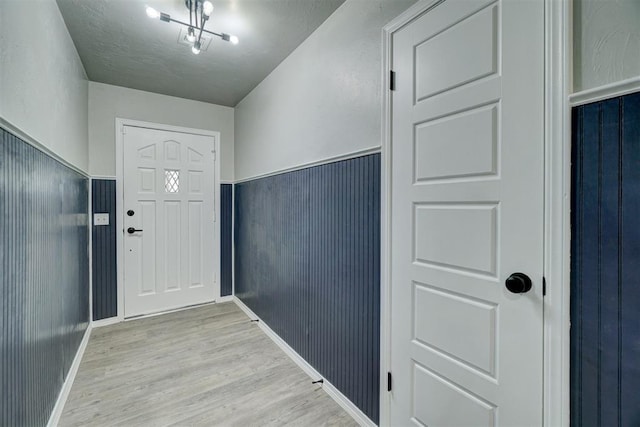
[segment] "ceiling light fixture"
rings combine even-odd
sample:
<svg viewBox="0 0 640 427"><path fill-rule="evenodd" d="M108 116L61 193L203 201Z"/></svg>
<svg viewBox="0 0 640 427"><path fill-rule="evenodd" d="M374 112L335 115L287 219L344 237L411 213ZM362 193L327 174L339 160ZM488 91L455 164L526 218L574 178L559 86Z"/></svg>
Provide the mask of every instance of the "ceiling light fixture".
<svg viewBox="0 0 640 427"><path fill-rule="evenodd" d="M189 27L188 30L188 32L186 38L188 41L192 43L196 41L196 39L195 32L193 27Z"/></svg>
<svg viewBox="0 0 640 427"><path fill-rule="evenodd" d="M151 7L147 7L146 9L146 13L148 17L153 19L157 19L160 17L160 13L155 9Z"/></svg>
<svg viewBox="0 0 640 427"><path fill-rule="evenodd" d="M189 11L189 23L184 22L174 19L168 14L160 12L151 7L147 6L146 11L147 16L153 19L159 19L164 22L173 22L188 27L186 39L193 44L192 51L195 55L199 54L202 46L201 40L203 32L219 37L223 40L228 41L235 45L239 42L238 37L223 33L218 33L206 30L204 28L214 9L213 5L210 1L196 0L185 0L185 5Z"/></svg>

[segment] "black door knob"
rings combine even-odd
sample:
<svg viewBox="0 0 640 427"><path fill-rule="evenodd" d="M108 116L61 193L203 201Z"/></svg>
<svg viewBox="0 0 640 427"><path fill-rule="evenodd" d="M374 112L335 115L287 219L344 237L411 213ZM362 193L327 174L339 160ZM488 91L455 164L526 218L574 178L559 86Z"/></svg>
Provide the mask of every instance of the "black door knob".
<svg viewBox="0 0 640 427"><path fill-rule="evenodd" d="M128 233L130 234L134 234L136 232L140 232L144 230L140 229L136 229L133 227L129 227L127 230Z"/></svg>
<svg viewBox="0 0 640 427"><path fill-rule="evenodd" d="M513 293L519 294L528 292L532 287L532 282L530 278L526 274L517 272L512 274L506 279L505 284L508 290Z"/></svg>

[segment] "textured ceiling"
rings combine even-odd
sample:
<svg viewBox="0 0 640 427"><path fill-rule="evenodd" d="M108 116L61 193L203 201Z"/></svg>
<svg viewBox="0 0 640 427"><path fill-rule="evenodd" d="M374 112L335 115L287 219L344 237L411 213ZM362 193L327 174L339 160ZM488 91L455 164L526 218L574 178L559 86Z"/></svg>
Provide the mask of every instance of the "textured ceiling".
<svg viewBox="0 0 640 427"><path fill-rule="evenodd" d="M240 101L345 1L343 0L212 0L214 11L206 26L207 30L239 36L240 43L236 46L214 36L207 50L195 56L189 47L178 43L182 26L148 18L145 11L147 5L169 14L173 18L188 22L189 16L183 0L56 0L90 80L120 86L234 107Z"/></svg>

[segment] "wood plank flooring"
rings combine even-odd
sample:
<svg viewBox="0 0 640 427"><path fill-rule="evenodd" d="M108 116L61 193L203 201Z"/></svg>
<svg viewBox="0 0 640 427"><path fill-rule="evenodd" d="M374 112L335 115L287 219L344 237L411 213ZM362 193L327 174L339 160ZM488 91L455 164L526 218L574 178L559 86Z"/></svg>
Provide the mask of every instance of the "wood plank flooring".
<svg viewBox="0 0 640 427"><path fill-rule="evenodd" d="M60 421L59 426L166 426L170 425L191 426L277 426L282 425L315 426L325 425L356 426L356 422L299 368L232 302L196 308L94 329Z"/></svg>

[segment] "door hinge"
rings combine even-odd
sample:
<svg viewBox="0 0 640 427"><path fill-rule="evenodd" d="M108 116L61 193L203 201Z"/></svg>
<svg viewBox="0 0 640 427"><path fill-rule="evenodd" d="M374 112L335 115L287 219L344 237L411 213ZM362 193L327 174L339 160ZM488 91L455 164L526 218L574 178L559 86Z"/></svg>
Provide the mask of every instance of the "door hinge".
<svg viewBox="0 0 640 427"><path fill-rule="evenodd" d="M392 376L391 372L388 372L387 375L387 390L389 393L392 389Z"/></svg>
<svg viewBox="0 0 640 427"><path fill-rule="evenodd" d="M127 127L123 126L121 128L121 132L124 136L126 133L126 128Z"/></svg>
<svg viewBox="0 0 640 427"><path fill-rule="evenodd" d="M542 281L543 287L543 296L546 296L546 279L543 275Z"/></svg>
<svg viewBox="0 0 640 427"><path fill-rule="evenodd" d="M216 222L216 213L214 209L213 216L213 222Z"/></svg>
<svg viewBox="0 0 640 427"><path fill-rule="evenodd" d="M390 87L388 88L392 91L395 91L396 89L396 75L395 71L391 70L390 69L389 83Z"/></svg>
<svg viewBox="0 0 640 427"><path fill-rule="evenodd" d="M215 163L217 156L216 151L212 151L213 162L214 161Z"/></svg>

